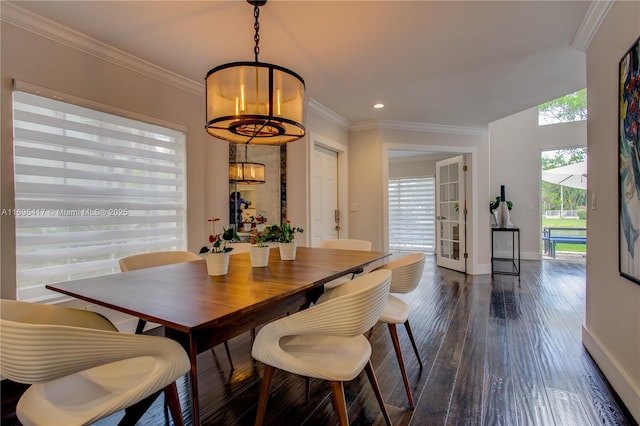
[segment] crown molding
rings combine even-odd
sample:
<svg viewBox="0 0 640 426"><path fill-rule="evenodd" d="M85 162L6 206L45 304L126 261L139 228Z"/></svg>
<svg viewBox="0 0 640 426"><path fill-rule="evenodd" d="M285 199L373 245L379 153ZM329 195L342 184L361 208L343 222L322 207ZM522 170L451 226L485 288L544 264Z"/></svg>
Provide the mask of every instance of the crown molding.
<svg viewBox="0 0 640 426"><path fill-rule="evenodd" d="M615 1L616 0L597 0L592 1L572 41L570 46L585 53L594 37Z"/></svg>
<svg viewBox="0 0 640 426"><path fill-rule="evenodd" d="M138 73L194 94L204 97L204 83L200 83L184 77L178 74L141 59L107 44L26 10L10 2L2 1L1 10L1 20L5 22L48 39Z"/></svg>
<svg viewBox="0 0 640 426"><path fill-rule="evenodd" d="M476 127L469 127L438 124L408 122L384 120L372 120L370 121L363 121L351 124L350 132L356 132L377 129L386 129L417 132L430 133L458 134L465 135L483 135L487 133L488 128Z"/></svg>
<svg viewBox="0 0 640 426"><path fill-rule="evenodd" d="M351 123L346 119L326 107L315 100L310 98L308 102L308 109L343 129L351 132L355 132L378 129L404 130L409 131L431 133L459 134L466 135L482 135L487 133L487 128L471 127L456 126L437 124L422 123L382 120L363 121Z"/></svg>
<svg viewBox="0 0 640 426"><path fill-rule="evenodd" d="M348 131L350 128L350 122L346 119L338 114L329 109L314 99L309 98L307 105L308 111L311 111L341 128L342 129Z"/></svg>

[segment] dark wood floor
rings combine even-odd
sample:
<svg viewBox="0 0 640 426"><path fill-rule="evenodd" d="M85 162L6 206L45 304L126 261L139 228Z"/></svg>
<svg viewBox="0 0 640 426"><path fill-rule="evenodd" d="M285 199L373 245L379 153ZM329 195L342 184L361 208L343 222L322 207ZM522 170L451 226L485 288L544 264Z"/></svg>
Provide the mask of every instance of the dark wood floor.
<svg viewBox="0 0 640 426"><path fill-rule="evenodd" d="M410 320L424 364L424 369L419 368L403 328L399 332L416 404L415 411L409 411L397 364L386 325L376 325L371 336L373 349L372 362L394 425L636 425L620 402L581 343L581 329L584 319L585 293L585 261L522 261L522 278L507 276L469 276L435 267L433 256L429 256L421 284L408 299L412 308ZM198 360L202 420L205 425L253 425L263 368L250 359L250 343L248 334L233 339L230 343L236 368L230 371L223 347L200 354ZM324 425L337 423L328 386L320 381L311 381L311 403L305 403L303 379L283 372L276 372L267 411L267 425ZM385 424L364 373L345 386L351 425ZM168 425L159 399L140 422L145 425ZM10 392L4 387L2 425L11 425ZM183 408L188 406L186 381L179 380ZM120 414L101 420L98 425L116 425Z"/></svg>

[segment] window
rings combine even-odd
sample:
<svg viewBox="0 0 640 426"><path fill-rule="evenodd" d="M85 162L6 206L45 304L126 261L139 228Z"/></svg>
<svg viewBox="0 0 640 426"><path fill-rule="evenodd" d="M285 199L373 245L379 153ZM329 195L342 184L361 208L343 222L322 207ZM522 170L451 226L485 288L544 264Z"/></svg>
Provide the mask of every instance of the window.
<svg viewBox="0 0 640 426"><path fill-rule="evenodd" d="M587 119L587 95L586 88L578 91L550 101L542 104L538 106L538 126L551 124L572 122L577 121L582 121Z"/></svg>
<svg viewBox="0 0 640 426"><path fill-rule="evenodd" d="M13 94L17 281L18 298L22 300L45 300L60 296L45 289L44 284L119 272L118 259L124 256L147 251L185 249L185 200L184 133L179 131L15 90Z"/></svg>
<svg viewBox="0 0 640 426"><path fill-rule="evenodd" d="M435 243L435 177L420 177L418 178L410 178L390 179L388 184L389 194L389 247L396 250L434 251Z"/></svg>

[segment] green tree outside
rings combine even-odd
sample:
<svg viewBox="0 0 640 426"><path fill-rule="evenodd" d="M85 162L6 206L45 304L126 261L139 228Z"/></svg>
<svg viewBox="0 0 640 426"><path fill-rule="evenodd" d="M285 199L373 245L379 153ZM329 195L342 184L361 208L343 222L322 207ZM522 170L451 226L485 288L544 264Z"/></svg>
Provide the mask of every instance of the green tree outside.
<svg viewBox="0 0 640 426"><path fill-rule="evenodd" d="M542 104L538 106L539 116L539 124L543 125L548 124L587 120L587 95L586 88L578 91Z"/></svg>

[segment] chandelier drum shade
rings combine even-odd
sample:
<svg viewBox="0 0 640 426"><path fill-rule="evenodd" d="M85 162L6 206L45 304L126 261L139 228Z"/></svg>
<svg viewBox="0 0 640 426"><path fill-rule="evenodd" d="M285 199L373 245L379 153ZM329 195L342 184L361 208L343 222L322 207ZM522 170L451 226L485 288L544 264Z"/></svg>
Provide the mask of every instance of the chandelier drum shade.
<svg viewBox="0 0 640 426"><path fill-rule="evenodd" d="M253 162L249 161L248 152L248 144L244 144L244 161L240 162L236 160L229 165L229 179L231 183L254 184L265 184L265 164ZM230 147L230 152L238 153L236 147Z"/></svg>
<svg viewBox="0 0 640 426"><path fill-rule="evenodd" d="M233 143L274 145L288 143L299 139L305 135L305 128L303 122L305 82L297 73L283 67L258 61L259 44L259 7L265 2L247 1L254 6L255 27L255 62L234 62L218 66L210 70L206 76L206 131L213 136Z"/></svg>
<svg viewBox="0 0 640 426"><path fill-rule="evenodd" d="M256 184L265 184L265 165L260 163L244 162L237 162L229 165L229 180L233 183Z"/></svg>

